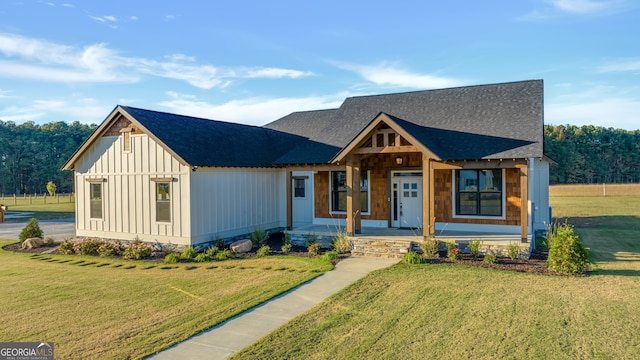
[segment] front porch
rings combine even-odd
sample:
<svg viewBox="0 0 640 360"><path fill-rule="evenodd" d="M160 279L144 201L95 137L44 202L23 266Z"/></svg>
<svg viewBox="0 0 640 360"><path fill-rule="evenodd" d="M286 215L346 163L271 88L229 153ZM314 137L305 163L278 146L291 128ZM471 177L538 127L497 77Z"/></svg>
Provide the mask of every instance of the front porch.
<svg viewBox="0 0 640 360"><path fill-rule="evenodd" d="M361 233L349 237L353 244L352 256L368 256L401 258L409 251L421 251L419 243L424 239L420 229L416 229L362 227ZM526 238L526 242L522 241L521 234L508 234L491 232L469 231L454 231L445 229L434 233L435 238L441 242L455 242L463 252L468 252L468 243L475 240L483 242L480 248L480 253L492 252L499 256L506 256L506 249L512 242L519 245L521 257L528 258L535 245L530 235ZM324 248L331 248L331 241L341 232L345 232L344 228L327 225L309 225L288 230L291 237L292 244L300 246L307 246L308 237L313 237Z"/></svg>

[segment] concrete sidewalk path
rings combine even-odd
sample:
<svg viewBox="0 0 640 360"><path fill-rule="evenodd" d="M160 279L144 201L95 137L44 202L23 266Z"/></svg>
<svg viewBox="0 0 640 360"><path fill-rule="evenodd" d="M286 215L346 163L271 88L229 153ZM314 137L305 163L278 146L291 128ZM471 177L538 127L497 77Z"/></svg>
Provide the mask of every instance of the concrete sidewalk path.
<svg viewBox="0 0 640 360"><path fill-rule="evenodd" d="M374 270L384 268L399 262L399 259L383 259L363 257L350 257L340 261L334 269L290 291L268 301L206 331L151 357L155 360L190 359L225 359L261 338L295 317Z"/></svg>

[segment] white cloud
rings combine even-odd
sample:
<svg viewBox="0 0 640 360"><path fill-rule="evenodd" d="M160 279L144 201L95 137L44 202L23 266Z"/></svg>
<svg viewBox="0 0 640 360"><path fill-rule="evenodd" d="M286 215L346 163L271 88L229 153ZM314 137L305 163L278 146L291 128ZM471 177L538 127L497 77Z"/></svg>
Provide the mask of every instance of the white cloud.
<svg viewBox="0 0 640 360"><path fill-rule="evenodd" d="M624 59L626 60L621 60L614 62L601 66L597 70L602 73L613 72L640 72L640 59Z"/></svg>
<svg viewBox="0 0 640 360"><path fill-rule="evenodd" d="M103 105L94 99L90 98L72 98L70 99L46 99L34 100L32 103L21 106L9 106L4 108L0 108L0 119L6 121L13 121L17 123L21 123L27 121L33 121L37 123L41 123L53 121L63 121L68 122L79 121L83 123L100 123L114 106L108 105Z"/></svg>
<svg viewBox="0 0 640 360"><path fill-rule="evenodd" d="M74 8L75 6L73 4L67 3L63 3L62 6L65 7Z"/></svg>
<svg viewBox="0 0 640 360"><path fill-rule="evenodd" d="M138 19L138 17L136 16L131 16L128 18L132 21L137 21Z"/></svg>
<svg viewBox="0 0 640 360"><path fill-rule="evenodd" d="M43 81L72 83L77 82L139 82L142 74L184 81L200 89L210 89L216 87L224 88L237 79L246 78L297 78L314 75L312 73L289 69L254 67L218 67L207 64L199 64L195 57L179 54L167 56L163 61L122 56L104 44L95 44L80 48L62 45L42 40L7 34L0 34L0 53L10 60L0 60L0 77L20 78Z"/></svg>
<svg viewBox="0 0 640 360"><path fill-rule="evenodd" d="M296 111L315 110L319 109L336 108L343 102L345 95L341 94L330 96L324 96L293 98L252 98L231 101L221 104L213 104L199 99L192 95L180 94L173 92L167 92L169 100L161 102L157 105L167 108L169 112L180 114L218 120L255 125L263 125L284 116Z"/></svg>
<svg viewBox="0 0 640 360"><path fill-rule="evenodd" d="M366 80L380 86L386 86L410 88L421 89L444 88L458 86L466 84L467 80L450 77L446 77L430 74L425 74L413 73L407 70L399 68L394 64L389 64L385 62L373 66L340 62L332 62L336 67L346 70L351 71L356 73Z"/></svg>
<svg viewBox="0 0 640 360"><path fill-rule="evenodd" d="M555 18L565 14L580 16L605 16L621 12L631 8L634 6L630 1L626 0L546 0L547 5L543 10L535 9L525 15L516 18L516 21L542 21Z"/></svg>
<svg viewBox="0 0 640 360"><path fill-rule="evenodd" d="M15 96L8 95L13 91L11 91L0 89L0 99L2 99L11 98Z"/></svg>
<svg viewBox="0 0 640 360"><path fill-rule="evenodd" d="M616 5L620 1L605 1L583 0L551 0L550 2L552 6L561 11L570 13L579 14L587 14L598 13L607 10Z"/></svg>

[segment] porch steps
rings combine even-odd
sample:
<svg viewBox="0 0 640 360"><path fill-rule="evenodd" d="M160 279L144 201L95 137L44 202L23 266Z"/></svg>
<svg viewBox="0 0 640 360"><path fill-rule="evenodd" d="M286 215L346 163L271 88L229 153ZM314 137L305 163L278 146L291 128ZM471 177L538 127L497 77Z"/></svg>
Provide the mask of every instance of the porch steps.
<svg viewBox="0 0 640 360"><path fill-rule="evenodd" d="M360 238L353 240L353 248L351 252L352 256L380 257L385 258L397 258L401 259L405 254L411 250L412 243L407 241L400 241L380 239L366 239Z"/></svg>

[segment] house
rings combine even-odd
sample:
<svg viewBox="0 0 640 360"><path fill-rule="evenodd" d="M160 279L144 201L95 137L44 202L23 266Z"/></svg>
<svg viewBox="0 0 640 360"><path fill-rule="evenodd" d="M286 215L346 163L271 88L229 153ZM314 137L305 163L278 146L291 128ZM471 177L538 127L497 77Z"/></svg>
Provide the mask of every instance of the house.
<svg viewBox="0 0 640 360"><path fill-rule="evenodd" d="M232 239L245 236L256 228L274 231L289 230L308 233L340 227L355 238L375 233L391 236L408 231L417 236L465 236L470 239L489 234L529 245L536 232L545 230L550 217L548 198L549 159L543 153L543 80L515 82L347 98L338 109L296 112L261 127L250 126L165 113L118 105L63 167L75 172L77 235L130 240L137 236L143 240L197 245L210 242L217 237Z"/></svg>

